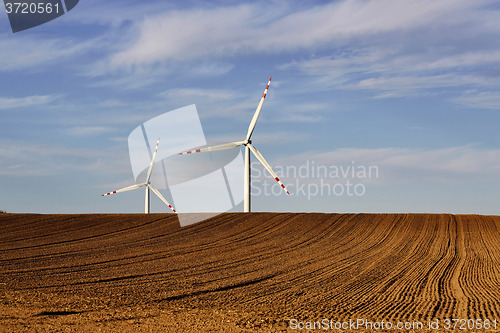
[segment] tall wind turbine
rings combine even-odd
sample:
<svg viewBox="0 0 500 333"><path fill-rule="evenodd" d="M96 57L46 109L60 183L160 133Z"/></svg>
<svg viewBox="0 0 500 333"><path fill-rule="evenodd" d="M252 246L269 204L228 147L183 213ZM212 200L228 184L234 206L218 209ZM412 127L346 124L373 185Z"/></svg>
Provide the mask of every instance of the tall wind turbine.
<svg viewBox="0 0 500 333"><path fill-rule="evenodd" d="M152 173L152 170L157 152L160 139L159 137L158 139L155 150L152 157L147 174L146 181L143 183L134 185L124 188L117 190L101 195L102 196L106 196L112 194L131 190L146 186L145 199L145 212L147 215L150 211L150 207L149 198L150 194L149 190L151 189L175 214L176 211L161 194L150 182L150 178Z"/></svg>
<svg viewBox="0 0 500 333"><path fill-rule="evenodd" d="M250 181L251 177L250 170L250 150L260 162L279 184L288 195L290 195L289 191L288 191L267 162L257 149L252 144L251 137L255 127L264 101L272 79L271 77L266 87L249 126L246 137L244 141L232 142L215 146L197 149L179 153L179 155L183 155L202 152L229 149L241 146L245 146L245 155L244 178L244 212L250 212Z"/></svg>

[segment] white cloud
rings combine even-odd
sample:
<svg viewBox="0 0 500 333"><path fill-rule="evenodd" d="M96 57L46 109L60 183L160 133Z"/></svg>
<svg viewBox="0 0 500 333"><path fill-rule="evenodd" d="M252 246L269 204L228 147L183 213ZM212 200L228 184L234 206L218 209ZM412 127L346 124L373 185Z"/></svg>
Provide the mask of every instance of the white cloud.
<svg viewBox="0 0 500 333"><path fill-rule="evenodd" d="M500 110L500 92L487 92L489 91L482 92L472 91L468 91L461 96L453 99L453 101L459 104L464 105L470 107L482 109L491 109Z"/></svg>
<svg viewBox="0 0 500 333"><path fill-rule="evenodd" d="M479 4L466 1L447 0L439 1L422 0L410 2L388 0L366 1L352 0L317 6L296 12L292 9L276 3L266 4L266 11L262 10L262 4L244 5L211 9L199 9L168 12L146 17L139 25L140 33L138 38L124 50L113 56L112 64L116 66L141 65L167 61L189 60L207 57L229 57L237 54L262 53L270 54L312 48L324 49L330 42L341 42L351 38L370 38L379 34L394 32L425 26L436 21L456 17L456 12L462 12ZM463 19L459 17L455 21Z"/></svg>
<svg viewBox="0 0 500 333"><path fill-rule="evenodd" d="M392 0L344 0L310 7L299 3L270 2L265 4L255 3L232 6L199 5L188 9L178 9L184 5L159 3L137 5L131 2L118 7L99 1L99 12L89 16L96 6L80 6L78 11L71 14L73 22L97 25L101 28L109 27L100 36L82 41L59 39L38 39L20 36L0 41L0 71L13 71L23 69L37 70L100 49L100 59L91 63L82 62L78 67L82 75L97 79L90 85L130 89L142 89L162 80L165 76L180 72L188 76L210 76L226 74L236 66L234 56L268 55L290 55L304 52L309 59L289 63L280 69L295 70L313 76L324 89L339 88L373 91L374 95L380 98L410 95L438 87L459 86L463 84L497 86L497 81L484 75L471 82L465 80L475 78L471 75L461 76L456 72L468 68L498 64L500 52L494 41L500 30L495 11L483 9L493 1L445 0L441 1L419 0L408 2ZM113 9L113 19L103 14Z"/></svg>
<svg viewBox="0 0 500 333"><path fill-rule="evenodd" d="M345 88L354 89L370 90L375 92L380 91L374 98L383 98L392 97L409 96L432 90L432 89L486 84L487 80L477 76L468 75L452 74L434 75L430 73L426 75L416 76L389 76L374 78L369 78L361 80L355 84L345 86Z"/></svg>
<svg viewBox="0 0 500 333"><path fill-rule="evenodd" d="M298 167L305 164L309 161L309 165L322 166L342 166L359 165L367 167L376 165L380 176L376 179L370 179L366 181L381 184L400 184L447 183L490 182L500 181L500 149L482 149L472 146L460 146L447 148L427 150L423 150L404 148L385 148L373 149L343 148L328 152L313 154L309 153L292 156L278 161L275 165L287 166L292 165Z"/></svg>
<svg viewBox="0 0 500 333"><path fill-rule="evenodd" d="M258 104L259 95L253 97L229 90L223 89L180 88L172 88L164 91L158 94L158 97L172 105L179 107L192 104L196 104L198 109L199 114L202 119L215 117L247 121L251 121L251 114L248 118L249 112L254 112Z"/></svg>
<svg viewBox="0 0 500 333"><path fill-rule="evenodd" d="M374 15L388 20L387 25L383 23L371 23L371 31L357 26L355 18L351 28L360 33L351 32L344 40L338 38L332 41L329 49L316 55L312 54L305 59L290 61L280 66L282 70L299 72L311 78L306 86L309 91L337 89L364 90L376 98L386 98L427 94L458 93L462 90L477 89L481 91L491 91L498 90L500 83L494 69L500 65L500 49L495 41L500 33L500 26L497 19L499 13L492 8L485 7L493 1L468 2L454 1L433 5L426 1L411 3L398 1L394 12L387 7L388 1L374 3L367 0L365 8L371 8ZM397 12L403 19L408 19L406 25L398 25L384 14L376 15L385 11L392 14ZM416 10L414 16L409 17L398 7L403 7L409 10L414 5L423 7ZM475 103L469 98L456 98L454 102L461 102L465 105L475 107ZM340 3L347 6L348 1Z"/></svg>
<svg viewBox="0 0 500 333"><path fill-rule="evenodd" d="M189 75L200 76L215 76L222 75L227 73L233 69L234 65L226 63L210 62L212 63L203 63L195 65L191 65L189 69Z"/></svg>
<svg viewBox="0 0 500 333"><path fill-rule="evenodd" d="M34 96L29 96L18 98L14 98L0 97L0 109L9 109L25 107L37 105L41 105L46 104L54 100L57 96L47 95L32 95Z"/></svg>
<svg viewBox="0 0 500 333"><path fill-rule="evenodd" d="M266 107L272 111L264 115L271 121L279 124L284 123L296 122L299 123L312 123L319 122L325 119L324 114L325 116L326 111L331 111L332 106L325 103L315 102L307 102L295 103L287 101L287 97L283 98L278 97L279 99L274 100Z"/></svg>
<svg viewBox="0 0 500 333"><path fill-rule="evenodd" d="M5 38L0 39L0 68L0 72L12 72L22 70L28 70L34 72L40 72L46 70L46 66L57 64L73 57L80 56L85 50L89 50L96 46L96 41L79 41L60 39L48 39L20 36L16 35L9 35Z"/></svg>
<svg viewBox="0 0 500 333"><path fill-rule="evenodd" d="M161 98L181 105L196 104L199 108L200 115L204 118L211 117L226 117L249 123L255 111L259 101L260 95L233 91L229 89L212 89L190 88L174 88L162 92L157 95ZM266 99L263 108L268 111L261 114L261 121L264 117L266 121L279 122L320 122L323 118L321 113L332 108L328 104L319 102L310 102L294 103L287 100L287 96L282 97L275 89L280 85L279 82L273 82L270 93L272 97Z"/></svg>
<svg viewBox="0 0 500 333"><path fill-rule="evenodd" d="M75 22L86 25L110 27L114 29L117 28L125 28L131 25L138 18L144 18L145 16L154 14L160 11L174 10L184 3L175 3L171 1L152 1L148 2L140 1L124 1L94 0L90 3L86 2L80 2L76 11L71 11L71 23Z"/></svg>
<svg viewBox="0 0 500 333"><path fill-rule="evenodd" d="M499 64L500 50L493 41L500 31L494 11L483 9L493 1L445 0L441 1L421 0L410 2L390 0L344 0L315 6L278 2L265 3L265 11L261 2L231 6L201 5L182 10L180 5L156 3L151 5L137 6L132 3L122 6L108 23L104 14L93 15L89 22L87 16L92 7L82 7L74 18L78 23L109 25L109 29L99 37L78 44L63 40L46 40L42 43L33 40L0 42L0 49L16 50L17 57L10 51L0 54L0 64L5 71L20 68L36 68L70 55L100 49L104 55L92 63L83 63L78 67L82 75L95 79L91 86L138 90L148 87L174 73L190 77L224 75L238 65L236 56L243 57L261 54L264 62L267 56L279 56L280 62L291 57L303 58L278 67L283 70L296 71L311 76L314 81L304 81L309 89L351 89L367 91L377 98L397 97L422 94L436 88L459 87L465 86L469 89L479 86L497 87L499 83L495 77L488 77L487 71L479 73L470 70ZM297 114L295 121L318 121L322 117ZM30 52L35 42L42 45L37 51L37 58ZM103 2L101 12L113 6Z"/></svg>
<svg viewBox="0 0 500 333"><path fill-rule="evenodd" d="M234 98L232 91L226 90L203 89L195 88L175 88L164 91L158 95L161 97L167 99L175 99L186 100L202 98L212 100L229 100Z"/></svg>
<svg viewBox="0 0 500 333"><path fill-rule="evenodd" d="M288 116L283 118L280 122L288 122L307 123L314 123L322 121L324 118L321 116L317 114L292 114Z"/></svg>
<svg viewBox="0 0 500 333"><path fill-rule="evenodd" d="M96 136L105 133L113 131L113 128L102 126L79 126L77 127L73 127L68 129L66 132L71 135L76 136L84 137L85 136Z"/></svg>
<svg viewBox="0 0 500 333"><path fill-rule="evenodd" d="M239 44L241 40L235 32L243 33L245 24L252 19L252 9L248 6L231 7L210 10L176 11L154 16L146 17L139 25L140 37L124 51L120 52L113 57L112 62L115 66L128 65L140 65L170 60L188 60L201 57L205 54L216 55L222 55L230 51L233 43Z"/></svg>
<svg viewBox="0 0 500 333"><path fill-rule="evenodd" d="M459 87L469 89L473 87L487 88L500 86L500 82L497 77L489 74L487 70L482 70L483 67L500 65L500 49L492 54L475 52L458 55L436 54L431 55L419 52L411 55L404 54L404 50L395 50L385 51L376 47L350 52L344 52L336 55L291 62L279 67L283 70L294 70L312 77L314 82L309 89L342 89L371 91L379 98L395 97L415 95L431 92L435 93L437 88Z"/></svg>
<svg viewBox="0 0 500 333"><path fill-rule="evenodd" d="M87 171L98 171L101 173L121 173L125 175L130 174L130 166L126 149L114 147L105 150L100 147L96 150L28 142L15 142L8 140L0 140L0 171L0 177L40 177L59 174L80 172Z"/></svg>

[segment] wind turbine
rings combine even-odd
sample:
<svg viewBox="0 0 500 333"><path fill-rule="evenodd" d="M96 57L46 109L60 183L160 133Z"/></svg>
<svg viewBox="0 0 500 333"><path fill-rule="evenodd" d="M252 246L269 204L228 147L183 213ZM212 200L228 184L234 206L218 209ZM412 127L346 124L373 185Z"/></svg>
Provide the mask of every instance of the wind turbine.
<svg viewBox="0 0 500 333"><path fill-rule="evenodd" d="M245 146L245 155L244 178L244 212L250 212L250 180L251 176L250 171L250 150L254 155L266 169L280 185L287 194L290 195L289 191L288 191L267 162L257 149L252 144L251 137L255 127L272 78L271 76L266 87L249 126L245 140L243 141L232 142L215 146L197 149L179 153L179 155L183 155L202 152L229 149L241 146Z"/></svg>
<svg viewBox="0 0 500 333"><path fill-rule="evenodd" d="M176 211L161 194L150 182L150 178L152 173L152 170L157 152L160 139L159 137L150 163L145 182L140 184L133 185L128 187L117 190L101 195L102 196L106 196L108 195L135 189L146 186L145 199L145 212L147 215L150 211L149 194L150 196L149 190L151 189L171 210L175 213Z"/></svg>

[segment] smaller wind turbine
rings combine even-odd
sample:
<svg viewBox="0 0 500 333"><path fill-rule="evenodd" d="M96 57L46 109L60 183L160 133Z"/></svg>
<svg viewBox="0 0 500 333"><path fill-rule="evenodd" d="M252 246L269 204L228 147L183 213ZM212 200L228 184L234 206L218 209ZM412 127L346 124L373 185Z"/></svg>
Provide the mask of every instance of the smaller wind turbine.
<svg viewBox="0 0 500 333"><path fill-rule="evenodd" d="M146 180L144 183L140 184L133 185L128 187L117 190L101 195L102 196L106 196L108 195L135 189L146 186L145 199L145 212L147 215L150 211L149 194L150 188L170 209L175 213L176 211L161 194L150 182L150 178L152 173L152 170L157 152L160 139L159 137L151 160L147 174Z"/></svg>
<svg viewBox="0 0 500 333"><path fill-rule="evenodd" d="M245 146L245 155L244 178L244 212L250 212L250 182L251 178L250 169L250 150L258 160L279 184L288 195L290 195L289 191L288 191L259 151L252 145L251 137L257 122L264 101L272 79L271 77L266 87L256 110L250 123L245 140L244 141L232 142L215 146L196 149L179 153L179 155L183 155L202 152L230 149L240 146Z"/></svg>

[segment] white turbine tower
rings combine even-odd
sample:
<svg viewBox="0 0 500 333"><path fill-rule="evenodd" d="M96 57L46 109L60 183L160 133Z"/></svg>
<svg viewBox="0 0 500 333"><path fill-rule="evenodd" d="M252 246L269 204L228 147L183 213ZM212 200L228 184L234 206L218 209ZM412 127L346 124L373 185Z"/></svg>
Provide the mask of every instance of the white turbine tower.
<svg viewBox="0 0 500 333"><path fill-rule="evenodd" d="M215 146L197 149L179 153L179 155L183 155L202 152L220 150L229 149L241 146L245 146L245 155L244 178L244 212L250 212L250 180L251 176L250 171L250 150L260 162L279 184L288 195L291 195L288 191L267 162L257 149L252 144L251 137L255 127L272 78L271 76L265 89L254 115L250 123L246 137L244 141L232 142Z"/></svg>
<svg viewBox="0 0 500 333"><path fill-rule="evenodd" d="M150 211L149 194L150 189L170 208L175 214L175 210L161 194L150 182L150 178L152 173L152 170L157 152L160 139L158 138L157 144L150 163L145 182L140 184L133 185L128 187L117 190L101 195L102 196L106 196L112 194L131 190L146 186L145 199L145 212L147 215Z"/></svg>

